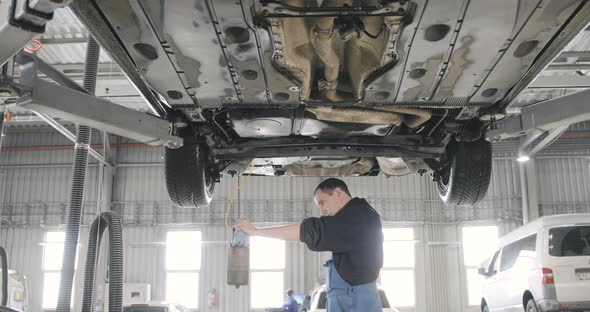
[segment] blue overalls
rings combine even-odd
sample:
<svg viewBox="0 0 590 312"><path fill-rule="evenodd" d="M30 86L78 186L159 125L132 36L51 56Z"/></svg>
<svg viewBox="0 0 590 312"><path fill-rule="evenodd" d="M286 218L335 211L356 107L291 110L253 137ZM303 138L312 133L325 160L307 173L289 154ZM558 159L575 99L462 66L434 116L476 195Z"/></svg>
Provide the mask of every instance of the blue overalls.
<svg viewBox="0 0 590 312"><path fill-rule="evenodd" d="M344 280L339 274L333 264L333 260L328 260L325 265L328 269L326 282L327 290L327 312L382 312L382 307L380 298L377 289L376 282L356 286L352 286Z"/></svg>

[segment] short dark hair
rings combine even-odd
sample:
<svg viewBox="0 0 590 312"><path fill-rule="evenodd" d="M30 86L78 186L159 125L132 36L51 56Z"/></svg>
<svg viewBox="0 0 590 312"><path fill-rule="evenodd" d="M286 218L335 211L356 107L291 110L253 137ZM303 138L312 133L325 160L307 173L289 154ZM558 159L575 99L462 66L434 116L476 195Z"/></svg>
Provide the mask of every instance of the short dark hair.
<svg viewBox="0 0 590 312"><path fill-rule="evenodd" d="M330 194L337 188L341 189L344 192L349 196L352 197L345 182L339 179L335 178L328 178L320 183L316 188L314 191L314 195L316 194L319 189L323 192Z"/></svg>
<svg viewBox="0 0 590 312"><path fill-rule="evenodd" d="M287 294L290 298L293 294L295 292L291 289L288 289L290 290L287 290Z"/></svg>

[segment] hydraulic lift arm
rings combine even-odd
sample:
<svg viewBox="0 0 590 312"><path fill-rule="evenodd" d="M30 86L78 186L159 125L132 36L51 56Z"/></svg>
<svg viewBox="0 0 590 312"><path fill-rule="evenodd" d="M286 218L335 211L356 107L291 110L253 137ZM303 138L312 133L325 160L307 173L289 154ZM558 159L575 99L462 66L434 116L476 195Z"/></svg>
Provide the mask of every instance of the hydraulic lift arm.
<svg viewBox="0 0 590 312"><path fill-rule="evenodd" d="M136 111L89 94L75 82L34 55L22 51L16 58L21 67L20 83L9 80L0 81L0 87L11 88L19 97L16 101L16 105L26 108L43 115L59 118L132 139L150 145L162 145L172 148L177 148L183 145L183 139L174 135L173 123L159 117ZM37 77L39 71L57 83L54 83Z"/></svg>

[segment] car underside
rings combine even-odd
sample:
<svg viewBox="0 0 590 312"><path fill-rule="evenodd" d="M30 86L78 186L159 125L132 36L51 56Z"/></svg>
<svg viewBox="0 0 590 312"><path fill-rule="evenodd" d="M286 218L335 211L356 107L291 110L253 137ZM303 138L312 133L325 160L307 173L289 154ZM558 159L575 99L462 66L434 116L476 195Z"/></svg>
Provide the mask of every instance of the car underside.
<svg viewBox="0 0 590 312"><path fill-rule="evenodd" d="M489 183L491 167L491 144L481 135L505 115L505 108L550 60L550 51L568 44L559 39L588 3L581 0L462 0L413 1L375 0L274 1L266 0L125 0L73 1L71 7L101 44L119 64L150 105L153 114L171 120L174 134L184 137L184 147L166 150L167 185L172 201L180 206L193 207L210 203L215 182L223 175L306 176L346 176L430 174L437 183L443 201L448 204L473 205L484 197Z"/></svg>

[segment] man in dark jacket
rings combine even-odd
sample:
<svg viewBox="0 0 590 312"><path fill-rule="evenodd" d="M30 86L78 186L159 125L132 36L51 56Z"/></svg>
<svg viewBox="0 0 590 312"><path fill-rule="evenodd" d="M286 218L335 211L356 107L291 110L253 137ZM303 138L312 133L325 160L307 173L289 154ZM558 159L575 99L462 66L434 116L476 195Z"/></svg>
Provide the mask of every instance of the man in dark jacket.
<svg viewBox="0 0 590 312"><path fill-rule="evenodd" d="M293 298L294 292L293 290L289 289L287 292L287 299L285 303L283 305L283 310L287 312L298 312L298 305L297 301Z"/></svg>
<svg viewBox="0 0 590 312"><path fill-rule="evenodd" d="M383 263L383 237L380 216L364 199L352 197L346 185L342 180L331 178L319 184L314 193L314 200L319 209L322 216L318 218L314 217L304 219L302 223L266 228L260 228L256 227L246 220L238 220L235 226L236 230L241 230L252 236L261 236L286 240L301 241L312 251L332 251L332 258L325 265L328 269L326 283L328 291L328 312L360 311L367 312L382 311L379 295L377 291L376 282Z"/></svg>

